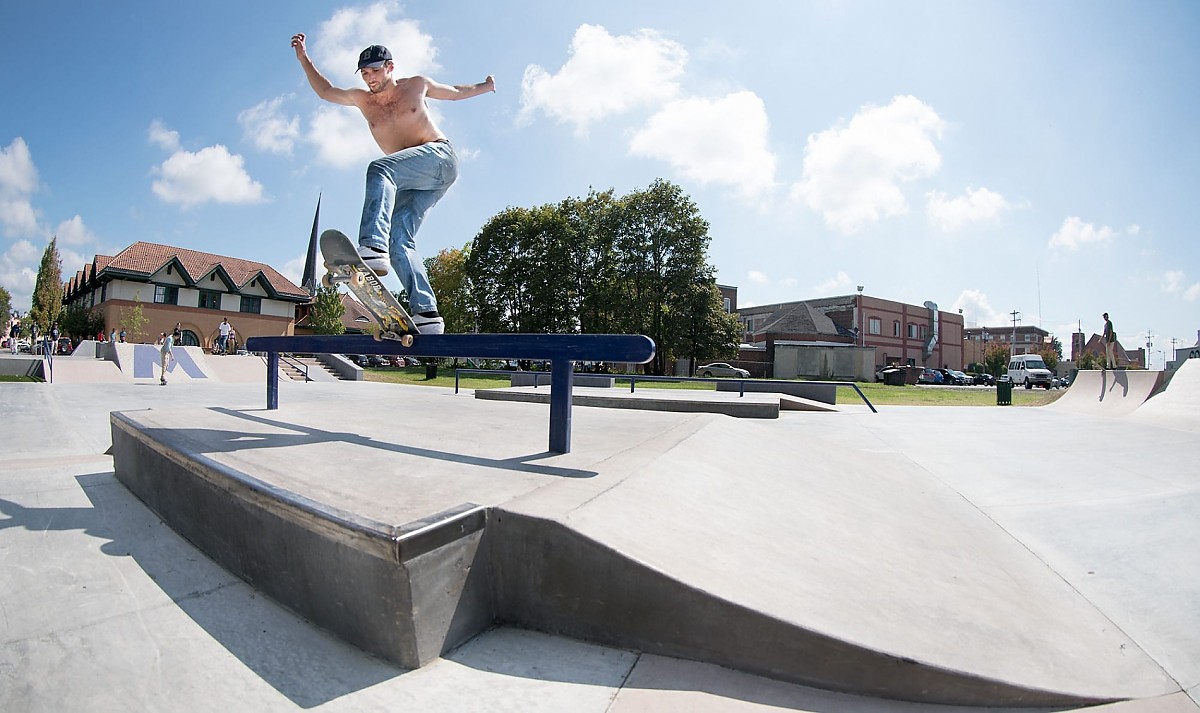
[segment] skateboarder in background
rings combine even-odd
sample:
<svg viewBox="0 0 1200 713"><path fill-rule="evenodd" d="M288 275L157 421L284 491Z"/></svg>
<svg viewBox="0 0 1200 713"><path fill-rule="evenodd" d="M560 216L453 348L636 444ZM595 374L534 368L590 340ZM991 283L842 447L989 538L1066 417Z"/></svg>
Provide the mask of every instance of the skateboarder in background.
<svg viewBox="0 0 1200 713"><path fill-rule="evenodd" d="M381 276L387 274L390 261L408 297L413 320L421 333L442 334L445 322L437 310L437 302L415 243L415 236L428 210L444 195L458 175L458 158L449 141L432 121L425 99L458 100L496 91L492 75L479 84L447 86L424 76L393 77L394 65L390 51L379 44L366 48L359 56L358 71L367 88L337 88L318 71L307 54L303 32L292 36L291 44L312 88L319 97L332 103L359 108L384 156L371 162L367 168L365 201L359 231L359 252L367 266Z"/></svg>
<svg viewBox="0 0 1200 713"><path fill-rule="evenodd" d="M1110 320L1108 313L1103 313L1103 318L1105 323L1102 337L1105 348L1106 363L1105 369L1113 369L1117 366L1115 354L1115 346L1117 338L1116 333Z"/></svg>
<svg viewBox="0 0 1200 713"><path fill-rule="evenodd" d="M165 377L170 360L173 359L173 346L175 342L175 332L169 335L162 331L160 339L161 368L160 385L167 385Z"/></svg>

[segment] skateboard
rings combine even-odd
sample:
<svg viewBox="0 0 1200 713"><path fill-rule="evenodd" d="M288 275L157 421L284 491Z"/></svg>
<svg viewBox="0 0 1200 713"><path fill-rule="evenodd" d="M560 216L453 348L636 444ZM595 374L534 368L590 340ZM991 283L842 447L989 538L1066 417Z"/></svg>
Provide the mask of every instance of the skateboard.
<svg viewBox="0 0 1200 713"><path fill-rule="evenodd" d="M327 287L345 284L379 322L372 326L371 333L376 340L388 339L400 341L403 346L410 347L418 330L411 317L384 286L377 275L367 267L358 253L357 246L342 232L335 230L326 230L320 235L319 244L327 272L322 278L322 284Z"/></svg>

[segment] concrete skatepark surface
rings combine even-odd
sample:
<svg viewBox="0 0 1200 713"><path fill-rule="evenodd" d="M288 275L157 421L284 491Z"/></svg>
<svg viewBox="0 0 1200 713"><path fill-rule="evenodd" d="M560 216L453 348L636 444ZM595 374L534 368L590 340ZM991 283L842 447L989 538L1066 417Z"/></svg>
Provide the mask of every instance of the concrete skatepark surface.
<svg viewBox="0 0 1200 713"><path fill-rule="evenodd" d="M1179 431L1044 409L884 408L880 414L786 414L776 421L739 421L725 416L578 409L574 453L549 458L544 451L544 406L482 402L438 390L368 384L285 384L285 409L263 411L261 387L192 383L168 386L88 385L71 390L28 384L0 386L17 437L1 458L0 546L18 576L2 583L6 630L0 651L0 709L58 709L86 701L206 709L222 704L273 709L387 706L399 702L445 710L927 710L931 707L835 694L630 648L611 648L505 626L486 633L422 669L405 672L348 646L261 597L178 538L113 478L108 450L108 410L120 410L159 429L204 431L209 455L260 472L276 470L289 486L390 522L467 499L501 508L512 516L552 521L630 561L794 629L818 631L860 648L888 652L935 666L1040 688L1144 700L1112 706L1124 710L1194 710L1200 673L1200 572L1190 544L1196 538L1197 477L1183 472L1199 453L1193 437ZM954 448L934 434L983 434L1012 442L1010 447ZM381 414L395 408L409 424L353 416L364 407ZM304 467L277 467L293 455Z"/></svg>
<svg viewBox="0 0 1200 713"><path fill-rule="evenodd" d="M1075 380L1062 396L1046 408L1106 416L1121 416L1131 413L1140 407L1161 385L1164 372L1119 369L1115 370L1082 370L1077 373Z"/></svg>

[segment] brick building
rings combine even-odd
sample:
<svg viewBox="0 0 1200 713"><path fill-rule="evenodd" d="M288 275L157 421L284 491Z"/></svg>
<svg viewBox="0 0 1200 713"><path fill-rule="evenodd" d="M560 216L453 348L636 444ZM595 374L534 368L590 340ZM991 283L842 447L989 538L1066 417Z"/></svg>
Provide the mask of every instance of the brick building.
<svg viewBox="0 0 1200 713"><path fill-rule="evenodd" d="M97 255L64 284L64 306L99 310L104 320L105 333L118 330L127 311L140 303L146 322L141 334L128 336L130 341L154 341L161 332L170 332L178 323L182 330L181 344L210 348L218 335L220 322L226 318L236 331L239 342L250 336L278 336L294 334L296 306L309 302L309 294L267 264L151 243L137 241L114 256Z"/></svg>

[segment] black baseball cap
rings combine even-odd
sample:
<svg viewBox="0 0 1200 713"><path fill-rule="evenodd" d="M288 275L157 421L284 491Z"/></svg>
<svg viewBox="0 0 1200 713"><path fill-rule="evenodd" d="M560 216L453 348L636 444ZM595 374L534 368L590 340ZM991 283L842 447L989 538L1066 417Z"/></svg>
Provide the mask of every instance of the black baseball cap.
<svg viewBox="0 0 1200 713"><path fill-rule="evenodd" d="M358 72L365 68L377 68L382 66L388 61L393 59L389 50L385 47L381 45L371 45L362 51L359 56L358 65Z"/></svg>

